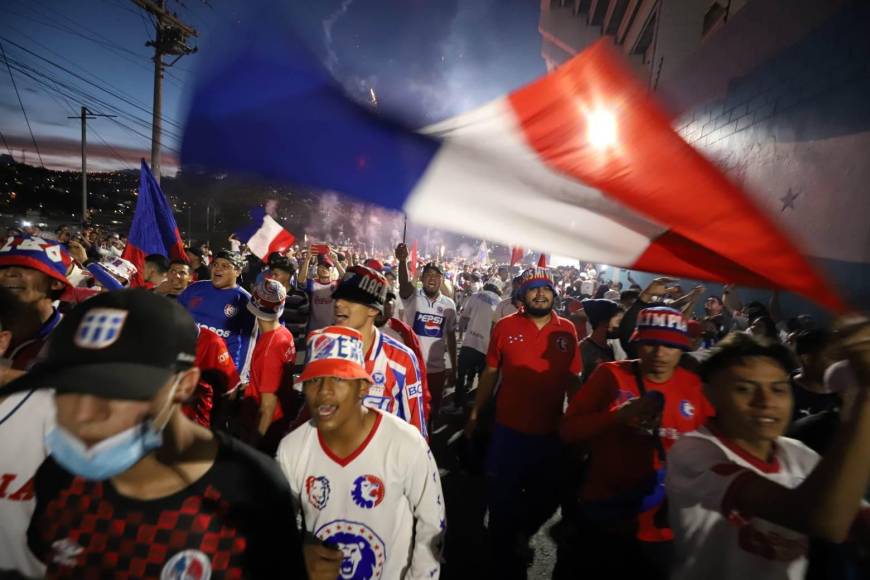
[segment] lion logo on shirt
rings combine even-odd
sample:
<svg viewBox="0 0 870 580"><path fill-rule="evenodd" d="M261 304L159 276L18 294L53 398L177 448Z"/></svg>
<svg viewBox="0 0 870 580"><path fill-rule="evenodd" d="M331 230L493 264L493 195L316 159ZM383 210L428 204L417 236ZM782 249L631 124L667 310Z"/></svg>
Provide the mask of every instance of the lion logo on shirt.
<svg viewBox="0 0 870 580"><path fill-rule="evenodd" d="M309 476L305 483L306 495L310 504L321 511L326 505L329 499L331 489L329 480L324 476Z"/></svg>
<svg viewBox="0 0 870 580"><path fill-rule="evenodd" d="M385 487L381 479L372 475L364 475L357 477L354 481L353 488L351 493L354 503L358 506L365 509L371 509L378 506L383 500L385 495Z"/></svg>
<svg viewBox="0 0 870 580"><path fill-rule="evenodd" d="M326 545L341 551L343 556L339 569L339 578L343 580L368 580L380 578L386 558L386 551L383 541L369 528L364 524L342 520L336 520L321 527L315 534Z"/></svg>
<svg viewBox="0 0 870 580"><path fill-rule="evenodd" d="M224 313L227 318L231 318L235 316L237 314L238 310L234 305L230 304L226 304L224 307Z"/></svg>

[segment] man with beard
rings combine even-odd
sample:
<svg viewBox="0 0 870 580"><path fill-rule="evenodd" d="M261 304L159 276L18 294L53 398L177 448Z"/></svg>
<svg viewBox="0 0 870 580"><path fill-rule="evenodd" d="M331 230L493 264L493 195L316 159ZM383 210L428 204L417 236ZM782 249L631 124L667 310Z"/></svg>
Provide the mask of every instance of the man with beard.
<svg viewBox="0 0 870 580"><path fill-rule="evenodd" d="M530 268L522 274L518 292L525 306L524 310L501 319L495 326L489 344L485 368L480 377L475 402L465 428L466 437L471 438L476 428L480 414L490 401L500 372L501 380L495 403L495 419L486 468L488 482L489 526L493 546L504 553L498 561L497 577L525 577L526 564L530 556L529 539L554 512L559 502L560 459L562 449L558 434L566 393L574 392L579 386L581 363L576 330L571 322L557 315L553 310L556 293L554 280L548 268Z"/></svg>
<svg viewBox="0 0 870 580"><path fill-rule="evenodd" d="M399 263L400 296L403 301L403 314L406 320L420 339L425 360L423 362L427 370L427 380L432 398L432 422L437 416L445 389L455 384L457 371L456 316L456 307L454 301L441 292L444 275L442 269L434 263L429 263L424 266L421 279L424 287L415 290L408 273L408 247L401 243L396 250L396 257ZM445 353L450 355L450 370L445 367Z"/></svg>
<svg viewBox="0 0 870 580"><path fill-rule="evenodd" d="M583 365L583 382L585 382L599 364L616 360L613 347L607 340L618 338L618 330L623 314L623 310L617 302L605 299L589 299L582 302L583 310L593 331L580 342L580 348Z"/></svg>
<svg viewBox="0 0 870 580"><path fill-rule="evenodd" d="M38 354L49 335L59 323L62 317L53 304L70 285L66 275L71 263L71 258L64 247L55 241L25 235L8 239L0 250L0 285L14 294L18 300L35 308L38 314L41 325L37 333L25 342L15 341L11 346L8 356L12 361L12 369L25 370Z"/></svg>

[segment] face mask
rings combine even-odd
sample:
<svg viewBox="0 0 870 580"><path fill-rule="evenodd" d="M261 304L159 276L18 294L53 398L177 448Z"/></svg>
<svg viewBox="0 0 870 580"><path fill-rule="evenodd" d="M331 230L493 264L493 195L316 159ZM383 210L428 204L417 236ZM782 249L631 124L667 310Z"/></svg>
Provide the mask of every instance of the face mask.
<svg viewBox="0 0 870 580"><path fill-rule="evenodd" d="M162 432L168 422L168 417L159 428L156 420L143 422L102 441L90 448L75 436L58 425L46 435L45 442L52 457L63 467L72 473L90 480L106 480L125 472L149 453L162 445ZM172 388L167 401L167 406L159 415L169 408L180 378L180 374Z"/></svg>

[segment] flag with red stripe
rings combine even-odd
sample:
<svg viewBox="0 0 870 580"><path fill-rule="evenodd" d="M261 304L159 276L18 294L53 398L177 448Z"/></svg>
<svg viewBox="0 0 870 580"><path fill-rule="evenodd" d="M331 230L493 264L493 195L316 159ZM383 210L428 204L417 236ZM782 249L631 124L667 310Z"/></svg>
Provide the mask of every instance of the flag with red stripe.
<svg viewBox="0 0 870 580"><path fill-rule="evenodd" d="M266 208L258 207L249 212L250 222L243 228L235 232L236 237L241 242L247 245L252 253L264 261L268 261L268 256L274 252L284 253L295 241L295 237L278 223L272 216L266 213Z"/></svg>
<svg viewBox="0 0 870 580"><path fill-rule="evenodd" d="M182 161L233 171L256 172L268 178L343 192L406 213L411 221L517 246L543 248L555 254L651 272L794 291L832 309L844 309L842 299L783 232L750 197L677 134L644 85L637 81L605 38L544 77L487 105L416 132L351 100L298 41L284 31L273 29L261 16L256 42L233 48L232 59L212 54L214 67L196 83L182 151ZM256 86L270 86L268 102L261 98Z"/></svg>
<svg viewBox="0 0 870 580"><path fill-rule="evenodd" d="M183 241L175 221L172 209L161 188L153 176L147 163L142 159L140 171L140 183L138 196L126 245L121 256L135 265L138 271L130 282L130 287L138 287L144 284L142 276L145 258L149 255L158 254L174 259L188 260Z"/></svg>

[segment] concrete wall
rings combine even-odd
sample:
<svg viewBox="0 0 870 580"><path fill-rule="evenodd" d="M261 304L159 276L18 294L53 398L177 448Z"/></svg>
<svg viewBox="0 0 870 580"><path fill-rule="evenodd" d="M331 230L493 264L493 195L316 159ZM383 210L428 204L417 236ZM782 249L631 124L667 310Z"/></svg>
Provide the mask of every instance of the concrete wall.
<svg viewBox="0 0 870 580"><path fill-rule="evenodd" d="M806 254L816 259L852 302L864 308L870 307L870 228L867 223L870 206L870 33L870 3L857 1L779 0L753 0L710 38L660 90L679 114L675 125L687 141L713 159L757 198L759 204L802 244ZM806 308L803 304L791 301L794 308Z"/></svg>

